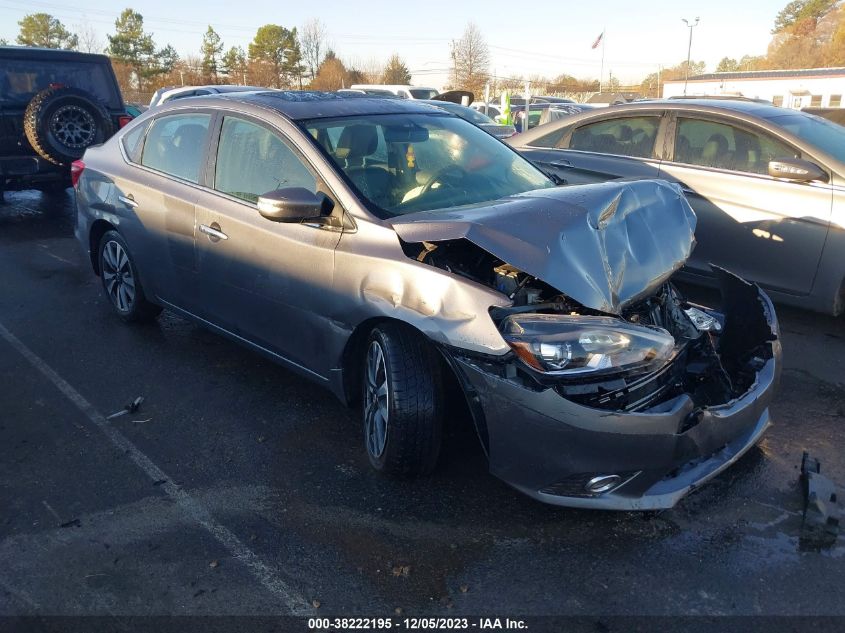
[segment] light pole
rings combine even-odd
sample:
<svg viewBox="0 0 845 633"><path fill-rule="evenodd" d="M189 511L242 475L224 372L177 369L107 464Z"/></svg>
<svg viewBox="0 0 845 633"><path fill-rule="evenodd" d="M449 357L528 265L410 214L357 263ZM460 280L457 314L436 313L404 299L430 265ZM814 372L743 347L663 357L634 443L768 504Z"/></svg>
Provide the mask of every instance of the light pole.
<svg viewBox="0 0 845 633"><path fill-rule="evenodd" d="M686 67L685 71L684 96L686 96L687 92L687 85L689 74L692 36L693 28L699 24L699 17L696 17L694 22L691 23L688 19L681 19L686 25L689 29L689 35L688 54Z"/></svg>

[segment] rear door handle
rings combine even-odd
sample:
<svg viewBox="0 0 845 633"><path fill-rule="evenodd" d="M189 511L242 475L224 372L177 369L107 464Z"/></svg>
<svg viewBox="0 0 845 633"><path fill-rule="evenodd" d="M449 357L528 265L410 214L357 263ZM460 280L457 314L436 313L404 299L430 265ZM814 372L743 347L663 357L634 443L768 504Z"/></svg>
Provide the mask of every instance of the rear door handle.
<svg viewBox="0 0 845 633"><path fill-rule="evenodd" d="M118 200L127 206L131 208L136 208L138 205L131 193L125 196L123 195L118 195Z"/></svg>
<svg viewBox="0 0 845 633"><path fill-rule="evenodd" d="M212 242L215 242L219 240L227 240L229 236L222 231L220 226L216 223L212 223L212 226L204 225L205 224L199 226L199 231L207 235Z"/></svg>

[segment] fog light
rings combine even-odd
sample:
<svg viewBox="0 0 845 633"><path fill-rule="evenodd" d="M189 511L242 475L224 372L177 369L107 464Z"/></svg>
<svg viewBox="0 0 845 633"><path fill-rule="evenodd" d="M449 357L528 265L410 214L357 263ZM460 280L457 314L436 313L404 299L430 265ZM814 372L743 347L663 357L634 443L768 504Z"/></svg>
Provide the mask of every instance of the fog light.
<svg viewBox="0 0 845 633"><path fill-rule="evenodd" d="M593 477L586 483L585 487L591 494L600 494L608 491L619 485L623 479L618 475L605 475Z"/></svg>

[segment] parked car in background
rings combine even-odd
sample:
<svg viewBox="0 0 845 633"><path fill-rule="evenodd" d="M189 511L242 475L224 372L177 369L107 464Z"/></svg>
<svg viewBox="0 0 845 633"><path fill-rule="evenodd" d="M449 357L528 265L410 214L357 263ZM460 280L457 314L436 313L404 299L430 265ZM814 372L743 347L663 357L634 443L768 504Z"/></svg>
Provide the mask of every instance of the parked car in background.
<svg viewBox="0 0 845 633"><path fill-rule="evenodd" d="M433 99L439 92L436 88L406 85L359 84L350 85L351 90L362 90L366 92L373 91L386 91L400 97L408 99Z"/></svg>
<svg viewBox="0 0 845 633"><path fill-rule="evenodd" d="M269 89L252 86L230 85L207 85L203 86L188 86L168 87L160 88L154 93L152 98L148 107L154 107L174 100L198 96L205 96L213 94L222 94L234 92L244 92Z"/></svg>
<svg viewBox="0 0 845 633"><path fill-rule="evenodd" d="M781 302L839 315L845 308L845 127L808 114L749 101L711 100L669 100L635 103L576 115L509 139L533 163L573 184L599 182L623 178L661 178L681 185L698 217L696 248L686 265L684 278L707 283L715 279L709 264L725 267L765 287Z"/></svg>
<svg viewBox="0 0 845 633"><path fill-rule="evenodd" d="M463 393L493 473L528 495L552 504L624 510L666 508L735 462L765 433L781 360L777 319L765 293L724 271L725 313L688 304L668 281L692 249L695 216L677 186L654 180L562 189L512 149L463 119L410 100L357 98L329 93L265 92L200 97L151 109L105 145L90 149L76 165L77 235L116 314L126 322L153 318L165 307L251 348L326 387L348 404L360 403L364 449L378 472L407 476L430 472L437 462L444 424L457 418L444 392Z"/></svg>
<svg viewBox="0 0 845 633"><path fill-rule="evenodd" d="M528 107L528 129L530 129L549 121L569 115L579 113L592 108L582 104L554 102L532 102ZM528 130L525 128L525 105L512 105L512 115L517 132L523 132Z"/></svg>
<svg viewBox="0 0 845 633"><path fill-rule="evenodd" d="M103 142L131 119L126 110L109 58L105 56L60 50L3 46L0 50L0 199L4 190L37 189L44 191L61 191L70 185L70 166L73 160L80 158L87 147Z"/></svg>
<svg viewBox="0 0 845 633"><path fill-rule="evenodd" d="M440 108L476 125L485 131L496 137L501 139L508 138L516 133L514 126L496 123L493 119L470 107L450 102L446 102L437 100L422 100L423 103L427 103Z"/></svg>

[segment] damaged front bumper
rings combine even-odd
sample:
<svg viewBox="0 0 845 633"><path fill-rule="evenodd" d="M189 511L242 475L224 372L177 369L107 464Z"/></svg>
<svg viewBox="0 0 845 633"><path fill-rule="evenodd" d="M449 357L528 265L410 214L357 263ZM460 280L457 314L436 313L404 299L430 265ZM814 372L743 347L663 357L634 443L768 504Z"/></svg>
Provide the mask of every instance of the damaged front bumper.
<svg viewBox="0 0 845 633"><path fill-rule="evenodd" d="M778 383L781 369L781 347L777 320L771 302L763 292L753 286L760 324L768 328L767 357L756 371L756 379L742 395L718 406L698 407L689 393L681 394L643 411L631 412L598 409L578 404L561 396L554 388L536 389L494 372L482 361L452 350L445 352L461 380L488 456L491 473L539 501L564 506L617 510L653 510L673 507L681 498L734 463L759 440L771 422L768 407ZM727 320L740 307L729 299L725 304ZM616 482L602 493L601 482Z"/></svg>

